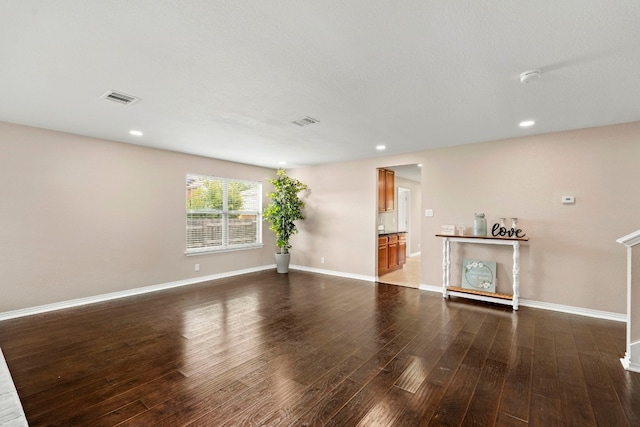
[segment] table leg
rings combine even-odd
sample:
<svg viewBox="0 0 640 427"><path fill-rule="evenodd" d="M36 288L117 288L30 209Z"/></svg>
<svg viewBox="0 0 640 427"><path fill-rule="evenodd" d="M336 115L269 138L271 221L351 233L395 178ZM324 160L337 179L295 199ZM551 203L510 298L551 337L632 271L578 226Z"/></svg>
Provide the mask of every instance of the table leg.
<svg viewBox="0 0 640 427"><path fill-rule="evenodd" d="M448 288L450 280L450 244L449 239L445 238L443 241L443 288L442 290L443 294L443 298L447 298L448 294Z"/></svg>
<svg viewBox="0 0 640 427"><path fill-rule="evenodd" d="M519 286L519 242L515 241L513 244L514 253L513 251L513 309L518 310Z"/></svg>

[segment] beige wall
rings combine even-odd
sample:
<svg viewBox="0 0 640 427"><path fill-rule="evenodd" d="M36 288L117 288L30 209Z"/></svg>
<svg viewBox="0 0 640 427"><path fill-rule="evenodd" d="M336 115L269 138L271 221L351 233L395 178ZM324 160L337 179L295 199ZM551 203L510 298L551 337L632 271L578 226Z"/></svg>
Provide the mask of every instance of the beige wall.
<svg viewBox="0 0 640 427"><path fill-rule="evenodd" d="M392 156L341 163L294 169L287 172L310 186L311 191L306 206L307 219L299 225L300 233L292 238L292 264L375 278L377 269L376 263L377 233L377 168L389 166L419 163L420 155L412 154L400 156ZM322 256L325 260L324 265L319 261Z"/></svg>
<svg viewBox="0 0 640 427"><path fill-rule="evenodd" d="M2 199L0 210L0 262L2 273L0 312L243 269L273 264L274 240L271 232L264 232L265 248L191 257L185 257L185 176L187 172L260 181L275 174L273 170L100 140L0 122L0 192ZM200 272L194 272L195 263L200 263Z"/></svg>
<svg viewBox="0 0 640 427"><path fill-rule="evenodd" d="M306 203L305 214L307 219L298 225L299 233L292 238L291 260L292 264L360 275L372 276L375 268L375 261L372 250L372 241L375 230L375 192L373 185L377 177L375 168L358 164L349 167L343 163L291 170L288 174L299 179L310 187L310 191ZM323 257L326 263L320 262Z"/></svg>
<svg viewBox="0 0 640 427"><path fill-rule="evenodd" d="M421 217L422 284L439 286L442 282L441 240L435 237L441 225L464 223L471 228L474 212L485 212L490 226L501 216L520 218L519 224L531 240L521 250L521 297L526 299L624 314L626 307L626 257L616 239L640 227L640 199L637 195L637 162L640 156L640 123L636 123L468 145L390 157L297 169L291 172L310 185L313 191L309 206L309 219L293 246L302 250L294 255L295 264L375 277L375 239L376 167L422 162L422 209L434 209L434 218ZM461 279L456 268L465 256L498 261L498 290L510 292L512 250L508 247L457 246L453 248L453 284ZM573 195L577 199L575 205L561 205L562 195ZM319 256L325 256L326 265L319 265Z"/></svg>
<svg viewBox="0 0 640 427"><path fill-rule="evenodd" d="M640 122L622 125L476 144L416 153L296 169L288 171L311 187L306 213L308 219L300 224L300 234L293 237L292 264L375 278L377 167L423 163L421 213L426 208L434 209L434 218L421 217L422 284L441 285L441 241L434 237L442 224L472 223L474 212L485 211L490 224L500 216L517 216L530 241L523 249L521 298L619 313L626 310L626 255L616 239L640 227L640 199L637 195L637 161L640 157ZM3 273L0 312L173 281L272 264L275 248L272 234L264 229L265 249L192 257L184 256L184 175L190 172L264 181L274 170L150 149L0 122L0 191L3 200L0 209L0 261ZM499 261L499 290L509 290L511 253L508 248L483 250L466 244L464 253L454 248L455 268L462 256L476 256ZM561 195L575 195L576 205L564 206L560 202ZM199 263L202 271L195 273L194 263Z"/></svg>
<svg viewBox="0 0 640 427"><path fill-rule="evenodd" d="M521 282L521 298L619 313L625 312L625 256L616 239L640 227L640 198L637 191L638 163L640 156L640 123L629 124L463 146L429 152L423 168L423 201L436 212L434 218L424 218L423 256L426 262L423 266L423 280L428 284L441 284L441 243L430 237L437 232L441 224L462 222L471 227L474 212L484 212L490 225L502 216L519 218L519 224L531 241L522 249ZM498 260L503 267L498 273L501 290L509 291L510 284L510 248L482 250L476 247L465 249L464 254ZM577 199L575 205L562 205L561 195L573 195ZM463 253L456 253L453 266L458 266Z"/></svg>

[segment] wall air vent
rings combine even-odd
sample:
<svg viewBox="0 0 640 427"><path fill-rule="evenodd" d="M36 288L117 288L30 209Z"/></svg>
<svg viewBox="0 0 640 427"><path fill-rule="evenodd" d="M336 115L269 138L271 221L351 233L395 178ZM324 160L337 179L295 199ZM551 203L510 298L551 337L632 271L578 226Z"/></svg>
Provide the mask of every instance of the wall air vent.
<svg viewBox="0 0 640 427"><path fill-rule="evenodd" d="M140 101L140 98L112 90L107 91L99 97L105 99L122 104L129 105L134 104Z"/></svg>
<svg viewBox="0 0 640 427"><path fill-rule="evenodd" d="M319 123L319 121L318 120L308 116L298 120L292 121L293 124L300 126L306 126L312 124Z"/></svg>

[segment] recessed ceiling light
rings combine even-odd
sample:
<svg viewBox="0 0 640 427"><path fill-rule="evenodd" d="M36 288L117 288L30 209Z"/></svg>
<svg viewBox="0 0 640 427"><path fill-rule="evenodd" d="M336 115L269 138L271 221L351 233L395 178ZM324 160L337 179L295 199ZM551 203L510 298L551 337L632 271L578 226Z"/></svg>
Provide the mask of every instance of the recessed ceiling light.
<svg viewBox="0 0 640 427"><path fill-rule="evenodd" d="M381 151L386 149L386 146L384 145L378 145L377 147L376 145L376 150Z"/></svg>
<svg viewBox="0 0 640 427"><path fill-rule="evenodd" d="M280 160L279 165L285 165L286 163L286 161L281 161Z"/></svg>
<svg viewBox="0 0 640 427"><path fill-rule="evenodd" d="M534 125L535 123L535 121L531 120L527 120L519 123L519 126L522 127L529 127Z"/></svg>
<svg viewBox="0 0 640 427"><path fill-rule="evenodd" d="M422 166L421 162L420 164L417 165L420 169Z"/></svg>
<svg viewBox="0 0 640 427"><path fill-rule="evenodd" d="M130 130L129 133L134 136L143 136L143 132L138 130Z"/></svg>

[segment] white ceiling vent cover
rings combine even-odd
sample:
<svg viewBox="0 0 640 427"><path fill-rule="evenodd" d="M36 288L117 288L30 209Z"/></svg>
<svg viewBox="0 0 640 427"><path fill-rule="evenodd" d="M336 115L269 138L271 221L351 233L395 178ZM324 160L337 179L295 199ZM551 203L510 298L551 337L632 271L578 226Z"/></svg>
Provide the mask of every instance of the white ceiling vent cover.
<svg viewBox="0 0 640 427"><path fill-rule="evenodd" d="M134 104L140 101L140 98L130 95L124 94L124 93L112 90L107 91L99 97L105 99L122 104L129 105Z"/></svg>
<svg viewBox="0 0 640 427"><path fill-rule="evenodd" d="M304 118L290 122L292 123L299 126L306 126L312 124L319 123L319 120L313 118L308 116L304 117Z"/></svg>

